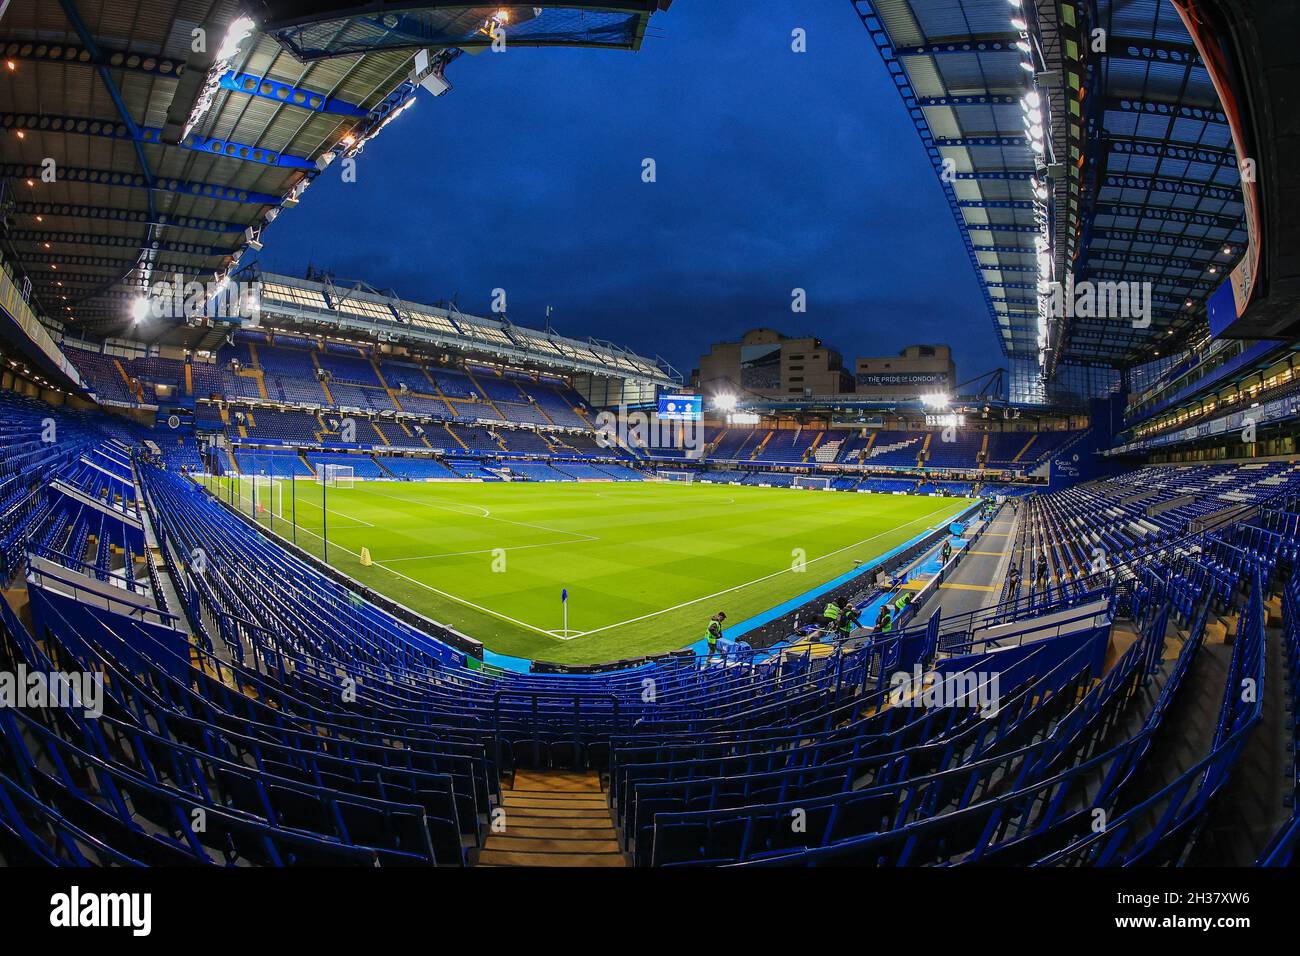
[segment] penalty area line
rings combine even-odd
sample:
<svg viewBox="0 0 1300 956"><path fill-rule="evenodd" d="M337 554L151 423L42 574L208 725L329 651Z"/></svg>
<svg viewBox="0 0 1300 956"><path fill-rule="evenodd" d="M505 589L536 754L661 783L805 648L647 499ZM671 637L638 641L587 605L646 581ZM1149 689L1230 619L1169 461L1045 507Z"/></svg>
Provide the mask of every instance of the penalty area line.
<svg viewBox="0 0 1300 956"><path fill-rule="evenodd" d="M553 632L531 625L441 590L392 568L388 567L382 562L372 562L372 566L379 568L429 591L454 602L533 632L560 640L566 639L557 637ZM337 544L331 546L361 559L359 553ZM324 541L321 536L312 531L301 528L298 529ZM272 532L287 541L276 532Z"/></svg>

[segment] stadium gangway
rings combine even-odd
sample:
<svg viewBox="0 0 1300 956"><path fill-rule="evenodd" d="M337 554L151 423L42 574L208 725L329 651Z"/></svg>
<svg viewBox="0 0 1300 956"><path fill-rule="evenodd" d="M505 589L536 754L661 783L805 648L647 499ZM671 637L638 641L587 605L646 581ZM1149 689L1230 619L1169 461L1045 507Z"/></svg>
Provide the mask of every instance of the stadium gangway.
<svg viewBox="0 0 1300 956"><path fill-rule="evenodd" d="M47 587L69 596L78 602L102 608L127 618L177 629L178 616L173 613L115 597L111 594L86 588L83 584L72 579L61 576L46 568L35 567L29 564L27 582L29 587Z"/></svg>
<svg viewBox="0 0 1300 956"><path fill-rule="evenodd" d="M28 548L29 563L32 557L43 558L60 566L65 570L81 574L87 577L96 578L126 592L151 600L153 595L145 584L122 572L105 571L97 566L48 546L39 544Z"/></svg>
<svg viewBox="0 0 1300 956"><path fill-rule="evenodd" d="M1292 737L1288 744L1292 789L1287 798L1291 811L1290 819L1284 823L1259 858L1258 865L1274 867L1294 865L1300 861L1297 851L1300 846L1300 567L1293 567L1291 578L1283 590L1283 623L1282 634L1284 645L1282 650L1284 674L1282 679L1287 691L1287 706L1290 716L1288 724ZM1300 515L1289 515L1298 520L1292 526L1300 534Z"/></svg>
<svg viewBox="0 0 1300 956"><path fill-rule="evenodd" d="M541 725L539 702L544 697L572 704L573 714L570 743L572 747L572 766L574 770L583 770L584 747L591 744L583 732L582 709L583 701L607 701L610 705L608 721L611 731L616 731L619 725L619 700L617 695L608 693L574 691L567 693L549 691L499 690L493 697L493 743L497 772L504 766L502 762L502 700L509 696L528 700L530 717L523 728L531 741L534 768L543 766L541 750L543 730L549 731L549 727L545 728ZM512 768L518 763L512 759Z"/></svg>
<svg viewBox="0 0 1300 956"><path fill-rule="evenodd" d="M1171 783L1110 821L1103 831L1089 834L1041 861L1045 865L1133 865L1137 863L1181 862L1205 822L1205 813L1211 801L1226 784L1251 733L1261 720L1265 689L1265 641L1262 578L1254 574L1251 596L1242 612L1211 751ZM1180 845L1176 838L1182 833L1186 838Z"/></svg>

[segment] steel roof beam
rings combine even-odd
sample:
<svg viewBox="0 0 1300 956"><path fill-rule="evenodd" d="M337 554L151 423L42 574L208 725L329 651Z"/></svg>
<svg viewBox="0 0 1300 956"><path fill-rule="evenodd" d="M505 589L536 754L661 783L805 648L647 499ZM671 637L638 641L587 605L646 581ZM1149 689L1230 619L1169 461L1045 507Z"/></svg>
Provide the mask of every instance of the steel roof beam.
<svg viewBox="0 0 1300 956"><path fill-rule="evenodd" d="M0 128L14 128L37 132L52 132L133 141L140 145L172 145L207 155L277 167L316 172L316 163L308 158L285 154L255 146L191 134L183 143L163 144L161 130L151 127L128 128L123 124L105 120L44 114L0 113Z"/></svg>
<svg viewBox="0 0 1300 956"><path fill-rule="evenodd" d="M16 202L13 207L16 214L22 215L93 219L117 222L130 222L225 233L240 233L249 227L246 223L230 222L199 217L177 216L161 213L150 213L146 211L72 204L41 202Z"/></svg>
<svg viewBox="0 0 1300 956"><path fill-rule="evenodd" d="M1228 187L1181 179L1155 178L1117 174L1107 176L1102 184L1103 187L1140 189L1156 193L1168 193L1227 201L1242 201L1241 189L1234 187Z"/></svg>
<svg viewBox="0 0 1300 956"><path fill-rule="evenodd" d="M1094 240L1171 245L1178 247L1216 251L1234 244L1230 241L1199 237L1140 230L1108 229L1099 228L1093 231Z"/></svg>
<svg viewBox="0 0 1300 956"><path fill-rule="evenodd" d="M1027 152L1029 148L1027 139L1022 135L1015 135L1011 136L994 134L980 136L980 135L945 138L935 136L934 143L938 148L953 147L1023 147Z"/></svg>
<svg viewBox="0 0 1300 956"><path fill-rule="evenodd" d="M1126 218L1148 218L1163 221L1175 222L1223 228L1231 230L1243 228L1241 218L1189 212L1159 207L1137 206L1126 204L1098 203L1096 207L1096 215L1108 215Z"/></svg>
<svg viewBox="0 0 1300 956"><path fill-rule="evenodd" d="M309 90L263 76L227 71L219 81L221 88L312 112L364 119L370 112L358 105L338 99L316 91Z"/></svg>
<svg viewBox="0 0 1300 956"><path fill-rule="evenodd" d="M1230 147L1223 149L1166 142L1141 138L1118 138L1107 136L1102 139L1110 152L1123 155L1140 156L1161 160L1174 160L1208 164L1218 166L1236 166L1237 162L1236 152Z"/></svg>
<svg viewBox="0 0 1300 956"><path fill-rule="evenodd" d="M1130 114L1135 113L1146 116L1161 116L1193 120L1227 126L1227 118L1221 111L1209 106L1195 106L1178 103L1166 103L1136 99L1111 97L1103 100L1103 110Z"/></svg>
<svg viewBox="0 0 1300 956"><path fill-rule="evenodd" d="M24 257L25 263L53 263L63 266L80 266L90 268L116 269L120 273L136 265L138 260L49 252L42 251ZM202 271L206 270L194 270L192 264L163 260L155 260L152 264L157 268L162 269Z"/></svg>
<svg viewBox="0 0 1300 956"><path fill-rule="evenodd" d="M1143 266L1150 266L1157 270L1162 269L1161 264L1155 261L1139 262L1132 256L1118 255L1114 256L1096 255L1093 259L1083 265L1080 272L1081 277L1095 276L1103 273L1126 280L1144 280L1156 283L1195 288L1200 276L1205 272L1206 264L1192 262L1174 257L1168 257L1163 265L1163 271L1144 271ZM1171 274L1175 270L1182 270L1189 274L1185 276Z"/></svg>
<svg viewBox="0 0 1300 956"><path fill-rule="evenodd" d="M271 194L212 184L165 178L155 180L152 189L219 201L255 204L277 205L281 199ZM149 188L142 175L116 171L64 166L58 168L58 182L105 186L119 186L129 188ZM18 179L39 180L43 167L21 164L0 164L0 176Z"/></svg>
<svg viewBox="0 0 1300 956"><path fill-rule="evenodd" d="M1034 177L1035 173L1031 170L1024 171L988 171L955 173L954 178L959 181L1028 181Z"/></svg>
<svg viewBox="0 0 1300 956"><path fill-rule="evenodd" d="M1105 57L1115 59L1124 59L1177 64L1192 66L1203 66L1198 52L1194 44L1110 35L1107 39Z"/></svg>
<svg viewBox="0 0 1300 956"><path fill-rule="evenodd" d="M979 231L1006 232L1028 234L1037 234L1041 231L1037 226L1029 225L997 224L977 224L968 222L966 225L968 230L972 232Z"/></svg>
<svg viewBox="0 0 1300 956"><path fill-rule="evenodd" d="M1018 96L1010 94L982 94L976 95L921 97L917 97L912 101L916 105L922 107L994 106L1011 106L1018 105L1020 101Z"/></svg>
<svg viewBox="0 0 1300 956"><path fill-rule="evenodd" d="M1028 200L958 200L958 206L962 208L1013 209L1027 210L1035 208L1035 204Z"/></svg>
<svg viewBox="0 0 1300 956"><path fill-rule="evenodd" d="M1001 34L989 34L966 37L959 40L893 48L894 55L899 57L922 56L936 56L954 54L971 54L1007 52L1017 54L1021 53L1014 43L1021 41L1019 34L1009 32Z"/></svg>
<svg viewBox="0 0 1300 956"><path fill-rule="evenodd" d="M103 246L139 249L142 241L138 238L63 231L11 229L8 233L10 240L27 242ZM232 254L232 249L171 241L155 241L146 248L150 251L161 251L206 257L226 257Z"/></svg>
<svg viewBox="0 0 1300 956"><path fill-rule="evenodd" d="M73 44L16 41L6 44L3 50L5 58L18 61L104 68L165 79L179 79L186 71L186 61L136 51L99 47L97 54L84 46ZM367 117L368 111L358 105L329 96L325 93L300 87L254 74L228 71L218 81L223 89L313 112L359 118Z"/></svg>

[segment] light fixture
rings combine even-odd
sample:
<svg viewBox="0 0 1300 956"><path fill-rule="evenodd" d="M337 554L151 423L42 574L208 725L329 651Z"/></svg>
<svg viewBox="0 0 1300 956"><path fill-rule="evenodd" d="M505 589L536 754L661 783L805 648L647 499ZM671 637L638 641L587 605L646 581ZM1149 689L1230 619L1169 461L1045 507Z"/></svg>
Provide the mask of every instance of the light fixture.
<svg viewBox="0 0 1300 956"><path fill-rule="evenodd" d="M1011 26L1016 30L1020 32L1026 31L1028 27L1026 21L1018 17L1013 17L1011 20Z"/></svg>

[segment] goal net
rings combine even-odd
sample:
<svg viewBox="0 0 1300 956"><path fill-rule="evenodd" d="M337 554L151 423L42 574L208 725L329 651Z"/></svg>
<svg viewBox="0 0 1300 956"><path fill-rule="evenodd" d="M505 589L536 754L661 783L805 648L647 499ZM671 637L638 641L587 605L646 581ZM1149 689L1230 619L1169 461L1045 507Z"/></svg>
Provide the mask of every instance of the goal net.
<svg viewBox="0 0 1300 956"><path fill-rule="evenodd" d="M671 470L658 470L655 472L656 480L683 483L694 483L695 479L695 473L691 471Z"/></svg>
<svg viewBox="0 0 1300 956"><path fill-rule="evenodd" d="M791 488L829 489L832 483L832 479L828 477L798 476L791 481Z"/></svg>
<svg viewBox="0 0 1300 956"><path fill-rule="evenodd" d="M239 477L239 510L260 516L284 517L283 488L284 480L265 475L244 475Z"/></svg>
<svg viewBox="0 0 1300 956"><path fill-rule="evenodd" d="M331 488L340 488L349 489L353 487L354 479L354 469L352 465L324 464L317 469L317 482Z"/></svg>

